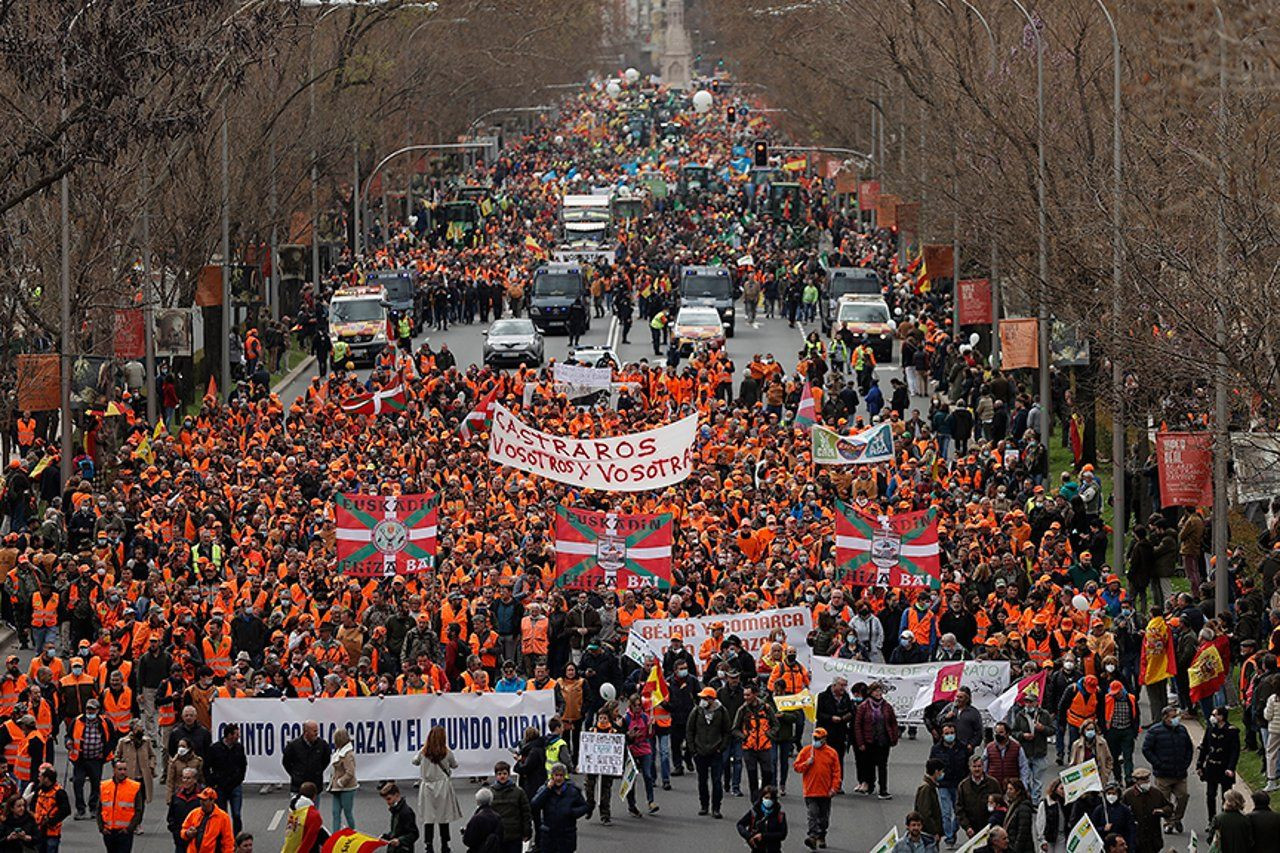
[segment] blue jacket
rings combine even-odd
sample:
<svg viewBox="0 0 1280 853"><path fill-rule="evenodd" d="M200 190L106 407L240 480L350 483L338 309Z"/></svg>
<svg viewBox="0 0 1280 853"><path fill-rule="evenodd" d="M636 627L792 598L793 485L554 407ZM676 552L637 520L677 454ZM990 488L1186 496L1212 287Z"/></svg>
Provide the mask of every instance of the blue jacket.
<svg viewBox="0 0 1280 853"><path fill-rule="evenodd" d="M588 814L590 808L581 790L574 783L567 781L557 789L545 784L536 792L530 804L539 826L544 833L555 833L561 840L570 836L576 837L576 824L578 819Z"/></svg>
<svg viewBox="0 0 1280 853"><path fill-rule="evenodd" d="M1194 747L1186 728L1180 725L1170 726L1161 721L1148 729L1142 744L1142 755L1150 763L1153 776L1158 778L1185 779L1194 756Z"/></svg>

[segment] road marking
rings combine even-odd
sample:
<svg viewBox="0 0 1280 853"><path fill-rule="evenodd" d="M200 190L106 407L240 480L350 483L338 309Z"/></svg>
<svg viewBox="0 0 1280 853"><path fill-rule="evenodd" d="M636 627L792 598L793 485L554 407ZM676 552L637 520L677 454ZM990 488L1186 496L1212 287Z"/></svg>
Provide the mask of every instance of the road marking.
<svg viewBox="0 0 1280 853"><path fill-rule="evenodd" d="M612 349L616 347L620 325L617 316L613 315L610 322L609 330L606 341L607 346Z"/></svg>
<svg viewBox="0 0 1280 853"><path fill-rule="evenodd" d="M268 832L274 833L278 828L287 813L287 809L282 808L282 809L277 810L273 818L268 827Z"/></svg>

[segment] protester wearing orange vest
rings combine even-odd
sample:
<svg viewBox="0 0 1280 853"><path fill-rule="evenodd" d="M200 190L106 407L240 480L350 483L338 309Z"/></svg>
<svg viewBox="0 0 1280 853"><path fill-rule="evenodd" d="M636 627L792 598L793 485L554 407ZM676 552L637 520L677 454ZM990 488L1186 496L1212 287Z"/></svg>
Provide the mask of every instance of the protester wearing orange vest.
<svg viewBox="0 0 1280 853"><path fill-rule="evenodd" d="M1080 735L1080 727L1084 721L1098 716L1099 707L1099 684L1096 676L1087 675L1074 683L1065 691L1060 702L1060 707L1065 708L1068 727L1067 747L1069 750Z"/></svg>
<svg viewBox="0 0 1280 853"><path fill-rule="evenodd" d="M220 684L232 666L232 642L230 637L222 634L221 623L212 620L209 624L209 635L203 639L202 644L205 665L213 671L214 677Z"/></svg>
<svg viewBox="0 0 1280 853"><path fill-rule="evenodd" d="M15 777L23 788L33 780L33 772L41 766L52 762L53 756L52 745L48 737L37 728L35 718L28 713L19 720L19 724L25 735L24 739L11 765Z"/></svg>
<svg viewBox="0 0 1280 853"><path fill-rule="evenodd" d="M137 701L132 689L125 685L123 675L119 670L111 673L107 689L101 696L103 714L110 726L113 743L129 732L131 719L137 716Z"/></svg>
<svg viewBox="0 0 1280 853"><path fill-rule="evenodd" d="M803 794L808 818L805 845L811 848L826 846L825 840L828 831L832 799L842 785L842 770L840 757L837 751L826 744L827 732L825 728L817 727L813 731L812 742L801 749L793 764L793 769L802 776Z"/></svg>
<svg viewBox="0 0 1280 853"><path fill-rule="evenodd" d="M56 850L62 835L62 823L72 813L69 798L65 790L57 784L57 773L53 767L47 765L39 769L39 779L33 809L33 816L37 827L46 839L55 842L44 846L42 850Z"/></svg>
<svg viewBox="0 0 1280 853"><path fill-rule="evenodd" d="M113 777L100 785L100 807L98 811L98 828L102 835L107 853L131 853L134 834L141 822L145 807L145 793L141 783L128 777L127 764L121 760L113 763Z"/></svg>
<svg viewBox="0 0 1280 853"><path fill-rule="evenodd" d="M17 419L17 443L20 455L25 456L35 442L37 424L30 411L24 411L22 416Z"/></svg>
<svg viewBox="0 0 1280 853"><path fill-rule="evenodd" d="M32 617L32 647L38 651L44 649L47 643L57 644L58 637L58 609L60 598L48 581L42 581L39 590L32 595L31 603Z"/></svg>
<svg viewBox="0 0 1280 853"><path fill-rule="evenodd" d="M532 675L537 662L549 653L549 621L543 613L541 603L531 602L521 623L521 661L526 675Z"/></svg>
<svg viewBox="0 0 1280 853"><path fill-rule="evenodd" d="M227 812L217 806L217 792L212 788L205 788L199 793L200 807L190 812L182 824L180 835L187 842L186 853L233 853L235 846L235 838L231 819Z"/></svg>
<svg viewBox="0 0 1280 853"><path fill-rule="evenodd" d="M7 670L0 680L0 717L7 717L12 714L21 694L27 690L29 681L27 676L21 672L18 655L9 655L6 662Z"/></svg>
<svg viewBox="0 0 1280 853"><path fill-rule="evenodd" d="M108 723L99 715L99 702L93 698L87 704L85 713L76 718L70 728L67 741L68 757L74 767L73 786L77 820L87 819L84 791L85 781L89 783L88 809L96 812L100 799L100 782L103 764L111 758L110 745L111 732Z"/></svg>

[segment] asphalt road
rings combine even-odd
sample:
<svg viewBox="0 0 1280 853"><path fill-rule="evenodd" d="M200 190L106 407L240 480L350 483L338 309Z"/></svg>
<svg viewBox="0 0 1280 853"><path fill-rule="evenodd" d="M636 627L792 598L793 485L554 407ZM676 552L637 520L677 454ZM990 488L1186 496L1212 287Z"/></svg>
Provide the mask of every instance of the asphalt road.
<svg viewBox="0 0 1280 853"><path fill-rule="evenodd" d="M696 776L672 778L673 791L655 790L660 812L640 818L629 817L614 785L612 826L601 826L599 817L579 823L579 849L583 851L626 851L642 847L657 851L734 850L741 844L733 825L747 809L747 798L725 798L722 820L697 816ZM847 795L834 800L828 844L831 850L862 852L871 849L893 823L902 828L903 817L913 808L914 793L921 780L928 747L927 738L915 741L904 739L891 755L889 785L893 800ZM288 794L278 791L260 796L257 786L246 786L243 808L244 827L253 833L258 850L275 851L282 841L287 814ZM143 825L144 834L134 839L136 853L166 853L174 849L165 827L164 787L156 786L155 801L148 806ZM387 810L375 791L375 781L366 780L355 800L356 828L376 835L387 830ZM783 849L794 851L804 850L805 816L799 781L793 777L782 805L789 818L790 837ZM100 839L92 822L66 822L62 849L75 851L100 849ZM453 850L461 853L460 834L474 808L473 794L477 786L461 778L455 787L465 818L452 824ZM1202 785L1193 779L1185 828L1203 834L1206 818ZM331 799L322 793L320 805L326 826L331 828ZM1185 847L1190 835L1166 836L1166 846ZM412 803L416 794L409 785L401 784ZM66 761L59 746L59 772ZM853 761L849 757L846 772L853 774ZM1050 767L1050 777L1059 769Z"/></svg>
<svg viewBox="0 0 1280 853"><path fill-rule="evenodd" d="M727 339L727 351L740 372L755 354L772 354L785 369L792 370L799 359L797 354L803 347L804 338L812 328L798 323L794 329L781 319L766 319L761 312L753 328L740 316L735 337ZM590 330L583 336L581 346L612 344L619 358L624 362L655 359L647 322L637 317L632 327L628 345L622 342L619 328L610 316L593 318ZM414 339L415 350L426 339L435 351L446 343L461 367L481 362L486 324L477 323L470 325L456 325L445 331L426 330ZM569 353L568 338L563 332L553 332L544 337L546 359L564 360ZM279 391L286 408L303 391L315 372L313 366ZM891 391L889 377L903 377L901 366L896 362L882 365L876 368L886 403ZM912 405L927 415L928 397L912 397ZM359 369L360 376L367 376L370 368ZM742 376L735 376L735 389ZM656 357L665 362L665 355Z"/></svg>

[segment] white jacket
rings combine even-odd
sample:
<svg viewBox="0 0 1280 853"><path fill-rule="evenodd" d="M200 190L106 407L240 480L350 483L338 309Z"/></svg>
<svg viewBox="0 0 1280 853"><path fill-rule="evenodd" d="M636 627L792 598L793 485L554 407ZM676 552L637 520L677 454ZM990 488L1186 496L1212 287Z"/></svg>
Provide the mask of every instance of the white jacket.
<svg viewBox="0 0 1280 853"><path fill-rule="evenodd" d="M1268 699L1264 709L1264 718L1267 722L1268 731L1270 735L1280 736L1280 694L1272 694Z"/></svg>

